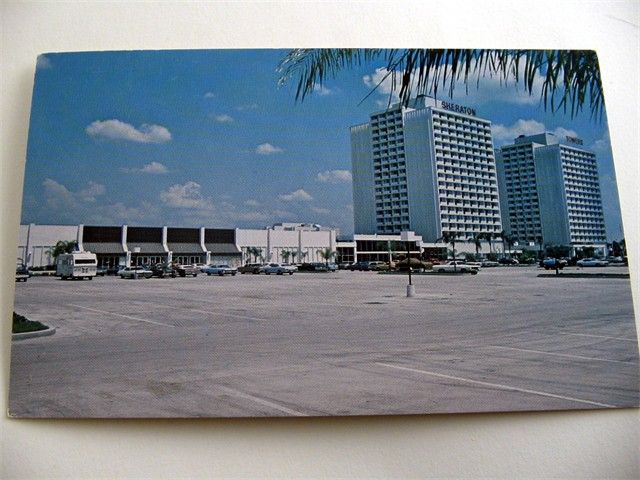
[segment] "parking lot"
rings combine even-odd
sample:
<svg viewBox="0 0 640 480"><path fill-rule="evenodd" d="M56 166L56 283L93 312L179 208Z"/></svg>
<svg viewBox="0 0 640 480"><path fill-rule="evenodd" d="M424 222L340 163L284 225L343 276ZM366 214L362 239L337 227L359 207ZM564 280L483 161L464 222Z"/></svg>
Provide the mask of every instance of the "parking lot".
<svg viewBox="0 0 640 480"><path fill-rule="evenodd" d="M368 272L300 273L290 276L245 275L166 279L124 280L114 277L98 277L90 281L64 281L51 277L32 278L16 286L16 312L58 329L54 336L12 342L10 412L15 416L80 417L313 416L607 408L639 405L638 348L629 280L614 278L538 278L542 270L532 266L483 269L479 275L414 275L416 297L406 298L407 276ZM626 267L597 270L628 273Z"/></svg>

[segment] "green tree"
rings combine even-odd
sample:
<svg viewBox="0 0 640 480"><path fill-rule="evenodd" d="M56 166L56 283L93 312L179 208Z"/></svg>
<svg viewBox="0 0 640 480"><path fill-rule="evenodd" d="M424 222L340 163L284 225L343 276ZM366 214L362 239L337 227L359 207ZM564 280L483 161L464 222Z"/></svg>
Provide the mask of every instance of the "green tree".
<svg viewBox="0 0 640 480"><path fill-rule="evenodd" d="M292 80L296 81L296 99L301 101L319 87L329 78L335 78L340 71L374 60L382 60L386 65L386 74L367 96L377 89L385 81L389 79L391 84L389 104L396 93L403 105L408 106L412 98L418 95L429 95L436 98L442 89L451 98L457 85L461 83L467 92L470 85L475 84L477 89L481 88L484 77L498 78L505 87L510 83L521 83L531 96L537 77L542 76L540 99L545 109L570 111L572 118L588 104L592 118L601 119L604 105L599 65L596 52L581 50L525 50L503 49L292 49L280 62L277 69L280 76L277 84L283 85Z"/></svg>
<svg viewBox="0 0 640 480"><path fill-rule="evenodd" d="M450 244L452 247L452 257L454 262L456 259L456 252L455 247L459 234L456 232L447 232L443 232L441 237L436 240L436 242L442 242L446 244ZM454 271L458 271L456 265L454 265Z"/></svg>
<svg viewBox="0 0 640 480"><path fill-rule="evenodd" d="M467 242L472 243L474 244L476 253L476 259L479 258L479 252L482 246L482 240L485 238L483 233L474 233L471 237L467 238Z"/></svg>
<svg viewBox="0 0 640 480"><path fill-rule="evenodd" d="M47 252L53 259L56 264L57 257L62 254L69 253L73 252L77 247L77 242L72 240L67 241L59 240L55 245L47 250Z"/></svg>
<svg viewBox="0 0 640 480"><path fill-rule="evenodd" d="M337 252L332 250L332 249L328 247L323 249L318 252L321 257L325 260L327 267L328 267L329 262L336 254L337 256Z"/></svg>
<svg viewBox="0 0 640 480"><path fill-rule="evenodd" d="M254 258L254 263L257 263L258 257L262 258L262 249L255 247L248 247L247 249L247 253L249 257L253 256Z"/></svg>
<svg viewBox="0 0 640 480"><path fill-rule="evenodd" d="M292 253L291 251L287 250L282 250L281 253L281 255L284 261L284 263L289 263L289 259Z"/></svg>

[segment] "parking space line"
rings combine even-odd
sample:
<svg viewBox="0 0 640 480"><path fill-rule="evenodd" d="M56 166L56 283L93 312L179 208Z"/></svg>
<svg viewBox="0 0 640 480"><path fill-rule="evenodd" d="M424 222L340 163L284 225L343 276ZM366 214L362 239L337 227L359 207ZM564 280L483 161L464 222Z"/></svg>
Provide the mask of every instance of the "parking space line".
<svg viewBox="0 0 640 480"><path fill-rule="evenodd" d="M631 339L619 337L606 336L604 335L587 334L568 332L557 332L558 334L565 335L583 336L587 337L602 338L615 340L632 342L636 343L639 342L635 339Z"/></svg>
<svg viewBox="0 0 640 480"><path fill-rule="evenodd" d="M135 321L174 328L175 326L169 324L148 320L126 315L116 313L87 307L74 304L69 304L70 306L98 313L106 314L120 317Z"/></svg>
<svg viewBox="0 0 640 480"><path fill-rule="evenodd" d="M418 373L441 378L490 387L505 390L531 394L570 401L608 408L617 408L616 406L587 400L544 392L488 382L481 381L460 377L442 374L434 372L395 365L380 362L376 362L376 364L381 366Z"/></svg>
<svg viewBox="0 0 640 480"><path fill-rule="evenodd" d="M181 311L187 310L199 313L202 313L210 315L215 315L218 313L211 311L207 311L189 307L177 307L169 305L159 304L154 304L154 306L177 310L183 310ZM263 322L267 321L267 319L260 318L226 312L221 315L228 316L258 321Z"/></svg>
<svg viewBox="0 0 640 480"><path fill-rule="evenodd" d="M243 392L224 386L217 386L222 390L234 396L250 400L259 404L273 408L287 414L295 416L308 416L308 415L289 408L275 403Z"/></svg>
<svg viewBox="0 0 640 480"><path fill-rule="evenodd" d="M564 354L560 353L550 352L528 349L500 346L489 345L483 348L504 349L518 351L555 356L579 359L583 360L596 361L615 363L632 364L636 362L621 361L606 359L569 354Z"/></svg>

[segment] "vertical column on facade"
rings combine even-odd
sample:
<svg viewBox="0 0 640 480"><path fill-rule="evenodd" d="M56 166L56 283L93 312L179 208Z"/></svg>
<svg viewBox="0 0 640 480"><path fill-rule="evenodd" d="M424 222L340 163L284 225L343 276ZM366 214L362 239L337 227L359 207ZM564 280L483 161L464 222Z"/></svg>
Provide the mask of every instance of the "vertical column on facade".
<svg viewBox="0 0 640 480"><path fill-rule="evenodd" d="M272 261L271 260L271 229L267 228L267 237L266 256L265 260L268 262Z"/></svg>
<svg viewBox="0 0 640 480"><path fill-rule="evenodd" d="M25 249L23 254L22 263L26 265L27 267L31 264L31 260L30 243L31 229L36 225L32 223L31 222L28 226L27 231L27 235Z"/></svg>
<svg viewBox="0 0 640 480"><path fill-rule="evenodd" d="M84 251L83 242L83 230L84 226L83 224L79 224L77 228L76 243L76 249L79 251Z"/></svg>
<svg viewBox="0 0 640 480"><path fill-rule="evenodd" d="M125 266L129 267L131 264L131 254L128 249L127 242L127 225L123 225L121 229L121 244L122 248L125 253Z"/></svg>
<svg viewBox="0 0 640 480"><path fill-rule="evenodd" d="M303 243L302 236L303 232L304 231L300 230L298 232L298 250L297 257L299 262L302 263L303 258L302 257L302 247Z"/></svg>
<svg viewBox="0 0 640 480"><path fill-rule="evenodd" d="M161 241L163 249L167 256L167 261L168 263L172 262L172 251L168 250L167 237L168 226L163 226L162 229L162 237Z"/></svg>
<svg viewBox="0 0 640 480"><path fill-rule="evenodd" d="M200 245L202 249L205 254L205 264L209 264L210 262L211 252L207 250L205 242L205 227L200 227L199 236L200 241Z"/></svg>

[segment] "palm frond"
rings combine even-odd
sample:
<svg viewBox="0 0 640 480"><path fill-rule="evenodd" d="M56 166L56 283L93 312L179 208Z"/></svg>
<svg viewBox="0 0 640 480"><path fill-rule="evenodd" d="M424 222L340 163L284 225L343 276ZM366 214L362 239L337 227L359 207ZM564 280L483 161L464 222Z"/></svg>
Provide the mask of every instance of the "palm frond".
<svg viewBox="0 0 640 480"><path fill-rule="evenodd" d="M343 70L375 59L385 62L387 72L363 100L377 90L385 81L390 80L389 105L395 93L406 107L417 94L437 97L440 90L444 90L449 97L453 97L456 86L462 82L467 93L471 82L480 90L484 77L498 78L501 84L521 83L525 91L533 96L535 88L540 88L540 99L544 108L556 112L560 109L574 117L588 104L592 117L602 118L604 103L598 59L595 51L521 50L491 49L293 49L283 58L276 69L280 74L278 85L284 85L293 78L297 79L295 99L302 101L329 78L334 78Z"/></svg>

